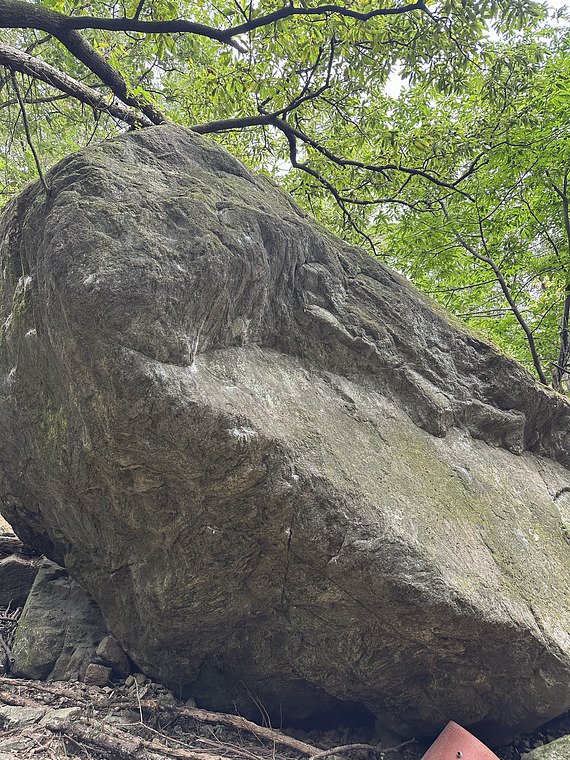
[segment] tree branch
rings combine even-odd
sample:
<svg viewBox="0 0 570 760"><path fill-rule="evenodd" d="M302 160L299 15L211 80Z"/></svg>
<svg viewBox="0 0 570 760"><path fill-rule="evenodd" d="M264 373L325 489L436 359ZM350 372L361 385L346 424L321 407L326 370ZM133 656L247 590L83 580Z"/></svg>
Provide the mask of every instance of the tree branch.
<svg viewBox="0 0 570 760"><path fill-rule="evenodd" d="M69 17L48 8L19 0L0 0L0 28L33 28L46 32L59 40L75 58L79 60L105 84L110 87L113 93L125 104L142 111L152 123L158 124L167 120L164 116L150 104L140 100L129 94L127 83L121 74L96 50L83 38L70 22L84 17Z"/></svg>
<svg viewBox="0 0 570 760"><path fill-rule="evenodd" d="M474 200L472 196L456 187L457 182L447 182L423 170L392 163L382 165L368 164L358 161L339 157L298 129L292 126L275 114L263 114L259 116L241 117L232 119L218 120L197 125L192 125L191 129L201 134L216 133L265 124L274 126L281 130L286 136L293 135L302 142L308 145L337 165L343 167L352 167L380 174L386 179L390 179L385 172L396 171L406 174L423 178L440 187L456 192L470 200Z"/></svg>
<svg viewBox="0 0 570 760"><path fill-rule="evenodd" d="M427 13L424 0L393 8L382 8L363 13L335 4L323 5L312 8L300 7L288 4L274 12L251 19L238 25L221 29L181 19L158 21L149 21L139 20L137 12L133 18L104 18L88 16L68 16L39 5L34 5L21 0L0 0L0 27L11 28L34 28L49 32L59 37L73 31L84 29L97 29L111 31L154 33L192 33L225 43L229 43L233 37L241 35L263 26L268 26L280 20L300 16L328 16L334 14L366 22L374 17L406 14L417 10Z"/></svg>
<svg viewBox="0 0 570 760"><path fill-rule="evenodd" d="M111 101L85 85L41 60L19 50L11 46L0 43L0 63L13 72L17 71L42 81L94 108L104 112L134 127L152 126L153 122L144 115L140 115L130 108L115 101Z"/></svg>
<svg viewBox="0 0 570 760"><path fill-rule="evenodd" d="M560 341L558 361L553 372L553 387L562 394L564 390L562 383L563 378L566 373L570 353L569 336L570 300L570 280L567 278L565 290L565 297L560 336ZM564 221L567 245L570 253L570 207L568 193L568 183L569 169L565 170L563 188L558 187L550 177L549 173L547 172L553 188L561 200L563 208Z"/></svg>
<svg viewBox="0 0 570 760"><path fill-rule="evenodd" d="M447 221L450 225L452 231L455 237L465 250L469 252L474 258L488 265L494 273L512 312L525 333L535 368L541 383L548 387L549 384L542 368L542 363L538 354L534 337L530 328L516 304L505 279L498 265L489 254L486 248L486 244L481 229L481 238L486 251L484 255L478 252L461 234L455 227L444 203L440 200L440 205Z"/></svg>
<svg viewBox="0 0 570 760"><path fill-rule="evenodd" d="M27 141L33 156L41 183L47 194L48 188L38 155L32 140L31 134L24 103L16 77L15 73L12 71L11 76L12 85L14 89L19 105Z"/></svg>

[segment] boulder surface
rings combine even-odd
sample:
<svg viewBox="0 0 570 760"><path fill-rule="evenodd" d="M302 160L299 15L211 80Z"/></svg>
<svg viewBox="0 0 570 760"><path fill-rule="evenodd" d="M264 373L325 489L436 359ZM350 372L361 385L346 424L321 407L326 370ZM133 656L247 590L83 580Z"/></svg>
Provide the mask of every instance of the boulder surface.
<svg viewBox="0 0 570 760"><path fill-rule="evenodd" d="M217 144L176 126L166 125L131 133L67 157L48 174L49 192L33 184L7 206L1 223L0 508L22 539L64 565L99 602L107 627L143 671L193 695L203 707L247 712L257 700L279 723L362 705L399 734L436 734L452 719L491 743L531 729L570 707L570 407L565 399L539 386L523 368L464 327L379 262L325 232L266 178L255 176Z"/></svg>

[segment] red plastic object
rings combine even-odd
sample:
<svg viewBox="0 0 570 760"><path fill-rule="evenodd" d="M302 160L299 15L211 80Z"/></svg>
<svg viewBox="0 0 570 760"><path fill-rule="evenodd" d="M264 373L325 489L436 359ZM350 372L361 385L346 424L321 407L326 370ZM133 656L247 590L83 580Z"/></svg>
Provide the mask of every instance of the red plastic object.
<svg viewBox="0 0 570 760"><path fill-rule="evenodd" d="M497 756L485 745L466 730L454 722L449 722L437 739L423 756L421 760L500 760Z"/></svg>

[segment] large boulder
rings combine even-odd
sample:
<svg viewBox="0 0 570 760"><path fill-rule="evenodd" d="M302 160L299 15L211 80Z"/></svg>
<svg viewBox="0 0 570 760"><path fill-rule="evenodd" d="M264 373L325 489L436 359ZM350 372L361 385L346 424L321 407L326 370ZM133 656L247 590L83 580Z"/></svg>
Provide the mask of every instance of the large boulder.
<svg viewBox="0 0 570 760"><path fill-rule="evenodd" d="M283 722L360 704L401 734L437 733L452 719L493 743L546 721L570 707L570 407L565 399L537 385L523 368L461 325L379 262L325 232L267 179L253 175L218 145L181 128L167 125L128 134L68 157L48 174L49 193L35 183L8 204L1 227L3 329L0 353L0 494L2 511L21 537L64 565L98 601L109 629L143 671L192 693L204 707L247 710L243 693Z"/></svg>

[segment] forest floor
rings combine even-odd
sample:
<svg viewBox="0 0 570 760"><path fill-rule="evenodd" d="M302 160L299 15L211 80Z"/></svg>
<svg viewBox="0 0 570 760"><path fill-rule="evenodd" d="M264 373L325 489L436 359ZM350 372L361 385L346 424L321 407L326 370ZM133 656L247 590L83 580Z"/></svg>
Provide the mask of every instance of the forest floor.
<svg viewBox="0 0 570 760"><path fill-rule="evenodd" d="M248 721L240 716L211 712L178 701L165 687L141 678L130 685L120 682L101 687L75 682L42 682L2 676L0 680L0 719L5 724L0 736L0 760L93 760L97 758L131 760L354 760L420 760L429 745L412 740L392 748L382 747L361 728L305 731L293 730L280 731ZM570 733L570 712L537 731L495 751L501 760L520 760L531 749Z"/></svg>
<svg viewBox="0 0 570 760"><path fill-rule="evenodd" d="M280 731L253 723L239 716L206 711L177 701L167 688L149 681L127 687L123 681L103 688L76 682L42 682L0 676L0 718L4 723L4 729L0 734L0 759L91 760L98 758L134 760L238 760L322 760L326 758L374 760L418 760L426 748L411 740L391 749L368 743L360 730L338 729L326 731Z"/></svg>

